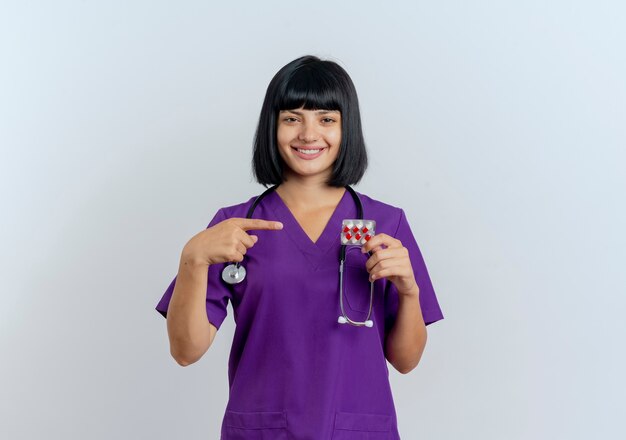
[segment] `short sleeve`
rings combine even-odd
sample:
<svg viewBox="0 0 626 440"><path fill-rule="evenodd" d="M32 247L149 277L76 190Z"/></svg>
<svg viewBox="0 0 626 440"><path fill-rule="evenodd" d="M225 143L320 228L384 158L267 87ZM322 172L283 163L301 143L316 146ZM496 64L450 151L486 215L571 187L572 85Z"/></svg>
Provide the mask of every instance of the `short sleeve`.
<svg viewBox="0 0 626 440"><path fill-rule="evenodd" d="M218 330L227 315L227 306L229 301L232 297L232 293L230 288L221 278L221 271L225 264L214 264L209 266L208 271L208 277L206 297L206 310L208 319ZM174 289L176 281L176 276L165 291L157 305L156 309L163 317L167 318L167 312ZM222 209L219 209L208 225L207 229L227 218Z"/></svg>
<svg viewBox="0 0 626 440"><path fill-rule="evenodd" d="M420 304L425 324L428 325L444 318L441 310L429 275L421 252L414 236L408 223L404 210L400 209L400 218L395 237L401 241L404 247L408 249L413 270L419 289ZM398 291L393 283L388 282L386 287L385 298L385 333L389 332L394 325L397 315L399 302L398 299Z"/></svg>

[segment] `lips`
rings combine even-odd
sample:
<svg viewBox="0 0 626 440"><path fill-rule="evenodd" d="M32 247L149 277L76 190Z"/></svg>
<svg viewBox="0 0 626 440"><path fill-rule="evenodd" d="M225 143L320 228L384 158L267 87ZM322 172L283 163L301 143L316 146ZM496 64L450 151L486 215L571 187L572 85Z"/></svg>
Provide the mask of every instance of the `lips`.
<svg viewBox="0 0 626 440"><path fill-rule="evenodd" d="M327 147L319 147L315 148L315 147L308 146L306 147L292 147L292 148L297 156L305 160L311 160L316 158L323 154ZM298 151L298 148L305 150L315 150L319 149L320 151L318 153L312 154L308 154L302 153Z"/></svg>

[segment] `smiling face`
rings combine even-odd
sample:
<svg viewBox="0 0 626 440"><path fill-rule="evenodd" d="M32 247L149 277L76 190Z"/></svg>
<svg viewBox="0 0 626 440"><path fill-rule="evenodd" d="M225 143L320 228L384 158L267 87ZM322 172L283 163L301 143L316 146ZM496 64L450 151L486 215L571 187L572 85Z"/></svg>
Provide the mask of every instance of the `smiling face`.
<svg viewBox="0 0 626 440"><path fill-rule="evenodd" d="M301 109L283 110L279 112L277 124L277 138L279 153L287 167L284 171L287 178L291 175L308 176L321 176L327 179L332 173L332 165L338 156L341 139L341 113L337 110L308 110Z"/></svg>

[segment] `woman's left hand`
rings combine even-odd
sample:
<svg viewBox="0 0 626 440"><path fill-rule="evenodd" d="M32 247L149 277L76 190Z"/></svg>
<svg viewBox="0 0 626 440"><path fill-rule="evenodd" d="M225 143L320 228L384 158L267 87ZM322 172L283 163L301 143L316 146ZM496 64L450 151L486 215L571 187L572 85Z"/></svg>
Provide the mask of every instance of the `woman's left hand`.
<svg viewBox="0 0 626 440"><path fill-rule="evenodd" d="M402 245L401 241L384 233L374 235L374 236L362 246L362 252L367 252L372 251L372 255L368 259L366 263L366 268L370 276L370 281L385 277L394 284L400 294L410 295L419 293L419 288L416 282L409 256L408 249Z"/></svg>

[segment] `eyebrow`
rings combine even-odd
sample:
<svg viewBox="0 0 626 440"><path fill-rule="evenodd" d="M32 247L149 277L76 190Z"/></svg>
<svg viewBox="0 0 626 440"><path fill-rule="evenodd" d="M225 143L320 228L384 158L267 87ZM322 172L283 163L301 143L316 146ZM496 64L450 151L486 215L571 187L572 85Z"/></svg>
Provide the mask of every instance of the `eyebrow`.
<svg viewBox="0 0 626 440"><path fill-rule="evenodd" d="M340 112L338 110L319 110L315 112L318 114L338 113ZM280 113L284 113L286 112L293 113L298 115L302 115L303 113L299 111L295 110L281 110Z"/></svg>

